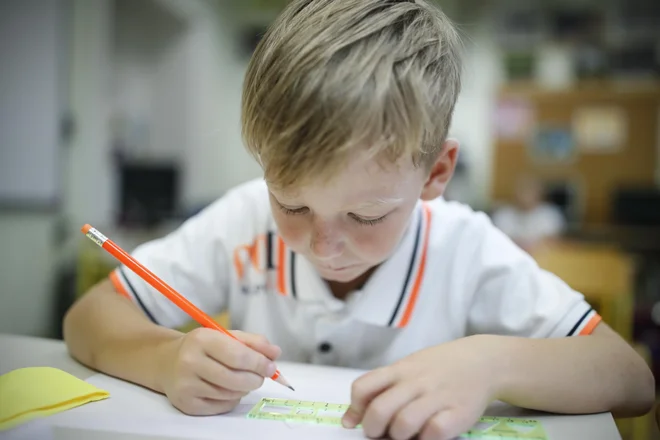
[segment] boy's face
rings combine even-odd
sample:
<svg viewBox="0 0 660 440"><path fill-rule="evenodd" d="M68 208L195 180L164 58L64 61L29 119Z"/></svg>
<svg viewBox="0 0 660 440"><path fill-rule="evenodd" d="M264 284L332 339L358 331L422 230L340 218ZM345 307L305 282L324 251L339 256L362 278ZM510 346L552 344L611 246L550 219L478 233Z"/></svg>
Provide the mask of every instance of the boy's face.
<svg viewBox="0 0 660 440"><path fill-rule="evenodd" d="M323 279L339 282L350 282L387 259L394 251L409 223L413 209L420 198L435 198L441 194L436 191L439 185L429 184L429 174L421 167L414 167L411 160L385 166L373 159L362 155L356 155L347 167L330 181L293 188L282 189L269 186L272 212L282 238L293 251L304 256L313 264ZM450 155L449 176L453 170L455 151Z"/></svg>

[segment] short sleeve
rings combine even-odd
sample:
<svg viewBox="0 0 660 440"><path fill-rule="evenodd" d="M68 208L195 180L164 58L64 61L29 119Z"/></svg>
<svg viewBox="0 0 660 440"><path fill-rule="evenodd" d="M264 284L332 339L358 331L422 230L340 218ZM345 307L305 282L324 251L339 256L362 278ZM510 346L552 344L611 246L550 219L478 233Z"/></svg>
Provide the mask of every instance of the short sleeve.
<svg viewBox="0 0 660 440"><path fill-rule="evenodd" d="M500 231L489 223L483 232L482 240L476 249L475 262L473 274L476 278L476 284L469 306L467 328L467 334L497 334L536 338L561 337L590 334L601 319L581 293L577 292L556 276L540 268L531 256L518 248L513 242Z"/></svg>
<svg viewBox="0 0 660 440"><path fill-rule="evenodd" d="M251 184L232 191L183 223L180 227L164 237L140 245L132 253L133 257L197 307L211 315L218 314L227 308L233 280L232 262L228 250L234 246L233 240L252 235L255 221L254 204L260 200L252 200L256 185ZM122 264L109 276L116 290L136 303L154 323L168 327L179 327L192 319L166 297L144 281L127 267Z"/></svg>

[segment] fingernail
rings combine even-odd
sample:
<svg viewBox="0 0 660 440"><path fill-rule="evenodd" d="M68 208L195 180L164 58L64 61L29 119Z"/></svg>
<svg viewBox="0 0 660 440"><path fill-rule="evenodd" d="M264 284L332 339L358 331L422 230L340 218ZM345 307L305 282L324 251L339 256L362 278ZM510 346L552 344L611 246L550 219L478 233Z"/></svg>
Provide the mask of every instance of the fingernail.
<svg viewBox="0 0 660 440"><path fill-rule="evenodd" d="M269 377L273 376L275 373L277 368L276 367L275 363L271 362L270 361L267 365L267 370L266 368L267 376Z"/></svg>
<svg viewBox="0 0 660 440"><path fill-rule="evenodd" d="M356 425L356 421L354 420L354 416L348 411L347 411L342 418L342 427L351 429L355 427Z"/></svg>

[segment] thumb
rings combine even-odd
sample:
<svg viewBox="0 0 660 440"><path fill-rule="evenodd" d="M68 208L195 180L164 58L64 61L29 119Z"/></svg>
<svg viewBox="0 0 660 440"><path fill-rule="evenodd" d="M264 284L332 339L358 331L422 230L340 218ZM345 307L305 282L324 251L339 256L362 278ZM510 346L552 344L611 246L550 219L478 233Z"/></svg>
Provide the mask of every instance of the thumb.
<svg viewBox="0 0 660 440"><path fill-rule="evenodd" d="M237 339L256 351L262 354L272 360L276 360L281 354L281 349L278 345L271 344L265 336L261 335L244 332L236 330L230 331Z"/></svg>

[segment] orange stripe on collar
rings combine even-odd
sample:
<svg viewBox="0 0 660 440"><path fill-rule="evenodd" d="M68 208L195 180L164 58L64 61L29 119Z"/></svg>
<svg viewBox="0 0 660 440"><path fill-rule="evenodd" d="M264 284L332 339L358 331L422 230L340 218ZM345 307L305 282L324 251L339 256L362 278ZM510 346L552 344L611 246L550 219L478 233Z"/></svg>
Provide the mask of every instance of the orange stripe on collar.
<svg viewBox="0 0 660 440"><path fill-rule="evenodd" d="M419 294L421 288L421 284L424 276L429 241L431 221L431 211L426 202L423 206L425 221L424 237L420 264L419 264L418 269L413 286L411 294L405 307L403 315L397 327L402 328L406 326L411 319Z"/></svg>
<svg viewBox="0 0 660 440"><path fill-rule="evenodd" d="M602 318L599 314L595 314L578 334L581 336L591 335L594 330L599 323L601 322Z"/></svg>
<svg viewBox="0 0 660 440"><path fill-rule="evenodd" d="M130 295L123 284L115 270L114 270L109 274L109 278L115 289L118 293L126 298L131 299Z"/></svg>
<svg viewBox="0 0 660 440"><path fill-rule="evenodd" d="M286 247L284 242L281 237L278 236L278 243L277 272L277 285L279 294L283 296L287 296L286 281Z"/></svg>

